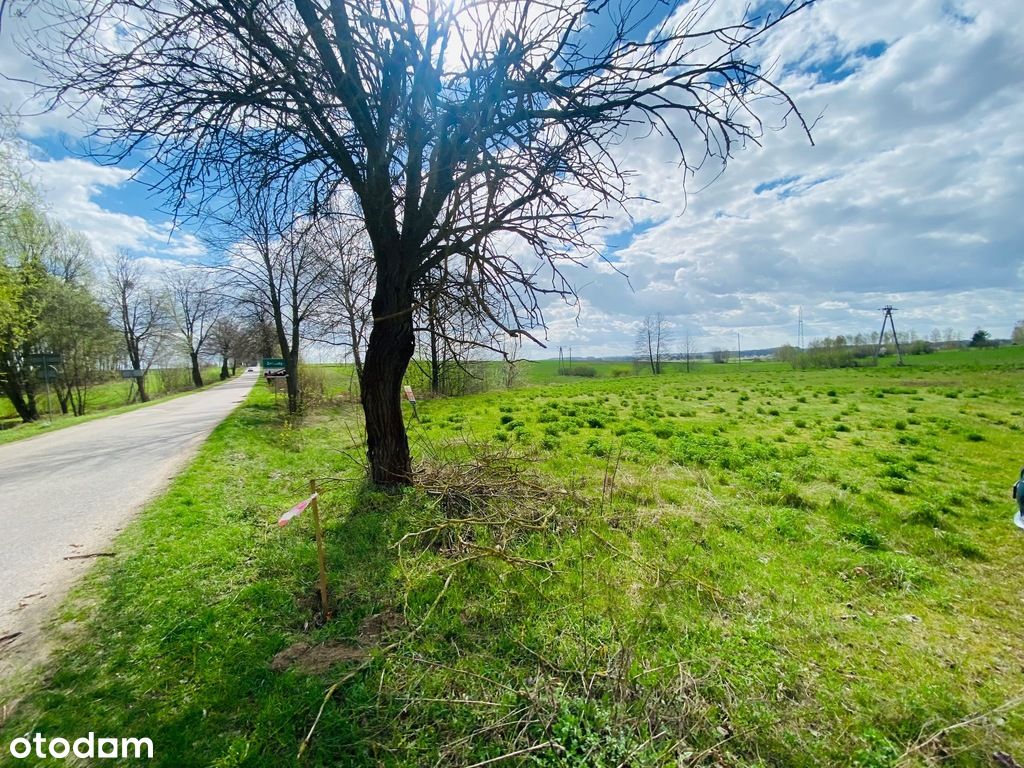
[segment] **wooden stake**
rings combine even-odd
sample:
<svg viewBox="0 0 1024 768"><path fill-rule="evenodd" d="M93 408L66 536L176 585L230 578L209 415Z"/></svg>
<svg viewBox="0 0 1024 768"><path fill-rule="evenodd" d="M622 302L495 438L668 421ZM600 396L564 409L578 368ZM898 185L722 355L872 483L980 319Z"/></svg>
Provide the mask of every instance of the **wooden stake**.
<svg viewBox="0 0 1024 768"><path fill-rule="evenodd" d="M319 588L324 621L327 621L328 610L327 574L323 536L319 512L317 488L315 479L310 481L310 489L312 493L312 499L311 503L314 523L319 565Z"/></svg>

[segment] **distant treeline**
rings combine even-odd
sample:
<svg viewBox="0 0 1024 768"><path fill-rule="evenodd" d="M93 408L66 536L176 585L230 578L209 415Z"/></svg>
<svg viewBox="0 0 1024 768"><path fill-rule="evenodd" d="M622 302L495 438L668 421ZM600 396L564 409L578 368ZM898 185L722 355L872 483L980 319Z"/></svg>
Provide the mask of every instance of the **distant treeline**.
<svg viewBox="0 0 1024 768"><path fill-rule="evenodd" d="M897 354L897 344L891 333L886 333L879 348L876 335L858 334L849 336L841 335L816 339L810 342L807 348L802 350L791 345L783 345L776 350L776 359L782 362L788 362L795 368L838 368L864 366L874 364L876 356L883 357ZM921 355L930 354L941 349L956 349L965 346L964 342L954 338L920 338L912 331L898 336L899 350L905 355Z"/></svg>

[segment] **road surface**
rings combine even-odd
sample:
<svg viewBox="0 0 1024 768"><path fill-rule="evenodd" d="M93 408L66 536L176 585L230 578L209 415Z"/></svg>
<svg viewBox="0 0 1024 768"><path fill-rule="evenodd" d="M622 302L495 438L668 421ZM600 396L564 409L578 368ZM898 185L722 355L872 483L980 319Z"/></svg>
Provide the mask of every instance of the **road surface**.
<svg viewBox="0 0 1024 768"><path fill-rule="evenodd" d="M46 643L42 625L94 558L80 557L110 551L113 538L148 501L160 493L193 455L212 430L245 398L259 374L247 372L238 378L201 392L0 446L0 680L44 655Z"/></svg>

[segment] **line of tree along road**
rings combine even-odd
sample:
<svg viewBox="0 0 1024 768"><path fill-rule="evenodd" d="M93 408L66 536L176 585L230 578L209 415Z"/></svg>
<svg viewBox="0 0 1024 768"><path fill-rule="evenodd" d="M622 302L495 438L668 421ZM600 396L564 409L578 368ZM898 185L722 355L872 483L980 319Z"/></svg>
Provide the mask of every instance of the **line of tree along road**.
<svg viewBox="0 0 1024 768"><path fill-rule="evenodd" d="M173 383L168 368L181 359L188 360L190 385L201 388L203 363L217 357L222 379L231 375L240 360L256 357L259 329L239 311L238 306L202 268L177 268L158 273L144 271L141 263L122 254L106 264L94 255L86 239L50 217L15 167L22 162L9 138L0 139L0 159L9 192L0 201L0 386L20 421L30 422L41 418L40 398L45 388L52 392L62 414L82 415L87 411L90 389L102 382L121 379L121 370L135 372L127 400L149 401L148 381L154 365L162 370L161 383L164 393L185 385Z"/></svg>

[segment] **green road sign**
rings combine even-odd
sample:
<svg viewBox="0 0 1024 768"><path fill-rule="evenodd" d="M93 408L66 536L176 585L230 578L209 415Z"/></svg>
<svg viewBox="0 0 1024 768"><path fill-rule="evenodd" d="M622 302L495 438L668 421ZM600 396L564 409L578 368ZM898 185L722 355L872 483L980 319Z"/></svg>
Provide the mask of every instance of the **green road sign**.
<svg viewBox="0 0 1024 768"><path fill-rule="evenodd" d="M280 358L262 358L262 367L265 369L274 369L285 368L286 366L285 360Z"/></svg>
<svg viewBox="0 0 1024 768"><path fill-rule="evenodd" d="M58 374L54 368L50 366L36 368L35 372L38 379L45 382L52 382L57 380Z"/></svg>

